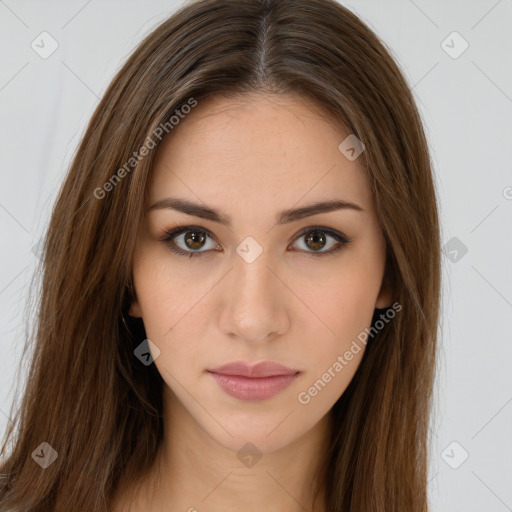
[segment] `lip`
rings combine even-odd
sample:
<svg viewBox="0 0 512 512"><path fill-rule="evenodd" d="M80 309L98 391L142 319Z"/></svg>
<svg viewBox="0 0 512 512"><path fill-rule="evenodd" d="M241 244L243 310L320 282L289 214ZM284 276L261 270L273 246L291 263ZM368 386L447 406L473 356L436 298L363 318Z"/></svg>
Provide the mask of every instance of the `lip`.
<svg viewBox="0 0 512 512"><path fill-rule="evenodd" d="M235 398L247 401L259 401L271 398L289 386L301 372L299 370L293 369L271 361L264 361L256 364L252 364L241 361L236 361L213 369L208 371L223 391Z"/></svg>
<svg viewBox="0 0 512 512"><path fill-rule="evenodd" d="M214 373L226 375L247 377L252 378L277 376L288 375L295 375L299 370L289 368L283 365L270 361L264 361L257 363L249 363L242 361L235 361L207 371Z"/></svg>

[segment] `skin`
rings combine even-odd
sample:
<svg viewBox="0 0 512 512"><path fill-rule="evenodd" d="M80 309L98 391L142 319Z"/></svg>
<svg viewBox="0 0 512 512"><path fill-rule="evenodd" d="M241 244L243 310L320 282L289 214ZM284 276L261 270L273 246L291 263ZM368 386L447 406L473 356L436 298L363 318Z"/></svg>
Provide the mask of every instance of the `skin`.
<svg viewBox="0 0 512 512"><path fill-rule="evenodd" d="M298 95L245 94L237 97L214 97L199 103L159 145L148 189L148 207L170 195L219 209L233 220L231 227L170 209L154 209L147 213L135 255L133 276L136 292L129 314L143 319L148 337L161 352L154 361L165 382L164 397L165 439L154 466L137 491L131 489L124 494L132 510L232 511L325 511L323 483L313 507L313 485L331 428L329 411L350 383L363 357L364 348L306 405L297 399L348 350L358 334L370 326L374 308L391 306L390 292L382 286L386 248L367 179L358 160L349 161L337 147L349 135L316 105ZM226 394L206 370L235 360L254 361L271 360L302 371L291 385L272 398L258 402L241 401ZM359 205L364 211L345 209L319 214L282 225L275 224L278 211L338 198ZM173 238L182 250L204 252L191 258L173 253L163 238L173 226L200 226L213 238L187 246L184 235ZM298 236L304 228L321 226L339 232L352 240L332 255L314 256L339 244L327 233L323 247L308 241L308 232ZM235 250L248 235L254 238L264 251L249 264ZM255 465L247 468L236 454L249 441L263 454Z"/></svg>

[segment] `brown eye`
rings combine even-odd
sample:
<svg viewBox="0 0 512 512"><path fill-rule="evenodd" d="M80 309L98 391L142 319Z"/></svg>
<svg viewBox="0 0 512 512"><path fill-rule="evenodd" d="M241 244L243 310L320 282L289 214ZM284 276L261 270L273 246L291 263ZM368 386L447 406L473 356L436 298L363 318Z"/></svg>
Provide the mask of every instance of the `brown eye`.
<svg viewBox="0 0 512 512"><path fill-rule="evenodd" d="M167 237L162 241L174 252L180 255L190 256L200 256L208 252L212 249L217 249L219 248L207 231L200 228L190 226L188 227L181 227L167 232ZM210 242L210 246L208 246L208 242Z"/></svg>
<svg viewBox="0 0 512 512"><path fill-rule="evenodd" d="M316 251L322 249L326 244L326 238L321 231L313 231L306 237L305 242L307 246L311 249Z"/></svg>
<svg viewBox="0 0 512 512"><path fill-rule="evenodd" d="M302 232L297 239L297 241L303 241L301 248L299 243L299 248L305 252L317 256L331 254L339 250L351 241L343 235L329 229L319 228L309 228Z"/></svg>
<svg viewBox="0 0 512 512"><path fill-rule="evenodd" d="M184 227L179 227L167 232L167 236L162 241L176 254L189 257L206 255L213 250L222 251L221 247L217 244L209 232L201 228L193 226L186 226ZM295 245L300 241L304 246L299 248L303 252L316 256L321 256L331 254L341 249L352 241L342 234L327 228L315 227L303 231L296 239Z"/></svg>
<svg viewBox="0 0 512 512"><path fill-rule="evenodd" d="M188 231L184 233L184 242L188 249L196 250L201 249L206 239L204 233L197 231Z"/></svg>

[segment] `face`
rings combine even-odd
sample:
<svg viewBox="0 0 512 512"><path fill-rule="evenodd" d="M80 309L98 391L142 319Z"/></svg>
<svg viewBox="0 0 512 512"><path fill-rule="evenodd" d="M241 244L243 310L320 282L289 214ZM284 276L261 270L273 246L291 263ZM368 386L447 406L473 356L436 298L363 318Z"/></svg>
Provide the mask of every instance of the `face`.
<svg viewBox="0 0 512 512"><path fill-rule="evenodd" d="M265 454L294 442L319 425L353 378L364 352L364 345L349 359L345 357L360 333L370 326L374 308L390 306L390 295L382 286L386 249L367 179L357 160L350 160L337 148L348 134L303 97L247 94L235 98L214 97L199 103L160 144L148 186L148 208L135 256L133 274L136 296L128 313L143 319L148 339L157 347L155 363L166 384L165 394L175 415L224 446L236 450L249 441ZM307 210L313 204L337 201L356 205L337 209ZM270 365L254 365L265 361L283 365L287 370ZM218 368L232 362L246 363L225 369Z"/></svg>

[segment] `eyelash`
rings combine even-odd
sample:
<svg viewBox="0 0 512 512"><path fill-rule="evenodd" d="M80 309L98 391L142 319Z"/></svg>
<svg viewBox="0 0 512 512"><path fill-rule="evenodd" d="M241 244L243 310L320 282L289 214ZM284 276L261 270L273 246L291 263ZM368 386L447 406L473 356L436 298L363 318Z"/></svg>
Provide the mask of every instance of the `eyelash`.
<svg viewBox="0 0 512 512"><path fill-rule="evenodd" d="M215 241L208 231L198 226L182 226L169 230L165 231L167 236L160 240L166 244L168 248L176 254L190 258L206 254L211 251L185 251L179 248L172 239L182 234L188 232L188 231L199 232L205 235ZM310 251L300 251L315 256L323 256L330 255L342 249L345 245L349 244L352 240L337 232L331 229L318 226L313 226L301 231L296 237L294 242L307 234L314 232L320 232L329 235L339 242L336 246L327 251L320 252Z"/></svg>

